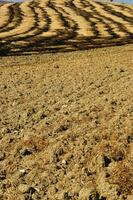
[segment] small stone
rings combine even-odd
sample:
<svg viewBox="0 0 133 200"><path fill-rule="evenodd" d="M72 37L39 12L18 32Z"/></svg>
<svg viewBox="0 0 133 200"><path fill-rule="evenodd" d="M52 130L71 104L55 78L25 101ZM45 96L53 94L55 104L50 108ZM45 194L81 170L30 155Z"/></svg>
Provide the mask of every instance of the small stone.
<svg viewBox="0 0 133 200"><path fill-rule="evenodd" d="M62 104L62 108L67 108L69 106L65 104L63 106Z"/></svg>
<svg viewBox="0 0 133 200"><path fill-rule="evenodd" d="M67 192L65 192L64 195L64 200L71 200L72 199L69 193Z"/></svg>
<svg viewBox="0 0 133 200"><path fill-rule="evenodd" d="M93 199L91 200L100 199L98 198L99 196L94 187L84 187L86 188L82 188L79 193L79 200L84 200Z"/></svg>
<svg viewBox="0 0 133 200"><path fill-rule="evenodd" d="M24 169L20 169L19 171L19 175L22 176L24 176L26 174L26 170Z"/></svg>
<svg viewBox="0 0 133 200"><path fill-rule="evenodd" d="M5 170L1 170L0 173L0 180L2 180L6 179L6 174Z"/></svg>
<svg viewBox="0 0 133 200"><path fill-rule="evenodd" d="M7 133L7 127L6 129L5 127L1 129L1 134L3 134Z"/></svg>
<svg viewBox="0 0 133 200"><path fill-rule="evenodd" d="M3 161L5 158L5 153L1 151L0 152L0 161Z"/></svg>
<svg viewBox="0 0 133 200"><path fill-rule="evenodd" d="M65 124L61 124L56 130L57 134L59 132L67 131L69 129L70 125L69 123L63 123Z"/></svg>
<svg viewBox="0 0 133 200"><path fill-rule="evenodd" d="M29 185L25 184L20 184L18 187L19 192L25 194L23 193L28 193L30 191L31 187Z"/></svg>
<svg viewBox="0 0 133 200"><path fill-rule="evenodd" d="M43 113L42 113L40 117L40 119L43 119L47 117L47 115Z"/></svg>
<svg viewBox="0 0 133 200"><path fill-rule="evenodd" d="M67 163L66 160L63 159L62 162L62 164L66 165L65 164Z"/></svg>
<svg viewBox="0 0 133 200"><path fill-rule="evenodd" d="M127 142L130 143L133 141L133 136L130 136L130 134L127 138Z"/></svg>
<svg viewBox="0 0 133 200"><path fill-rule="evenodd" d="M122 69L120 69L121 74L123 72L125 71Z"/></svg>
<svg viewBox="0 0 133 200"><path fill-rule="evenodd" d="M7 42L4 40L2 40L1 43L3 43L3 44Z"/></svg>
<svg viewBox="0 0 133 200"><path fill-rule="evenodd" d="M7 89L7 86L5 85L2 87L5 89Z"/></svg>
<svg viewBox="0 0 133 200"><path fill-rule="evenodd" d="M12 41L11 44L16 44L16 42L14 41Z"/></svg>
<svg viewBox="0 0 133 200"><path fill-rule="evenodd" d="M103 165L104 167L108 167L111 162L112 162L110 158L105 155L104 154L103 161Z"/></svg>
<svg viewBox="0 0 133 200"><path fill-rule="evenodd" d="M32 152L33 150L29 148L25 148L20 150L20 154L24 156L32 154Z"/></svg>
<svg viewBox="0 0 133 200"><path fill-rule="evenodd" d="M13 101L12 106L15 106L16 105L16 101Z"/></svg>
<svg viewBox="0 0 133 200"><path fill-rule="evenodd" d="M25 200L25 196L23 195L19 195L19 200Z"/></svg>
<svg viewBox="0 0 133 200"><path fill-rule="evenodd" d="M116 101L112 101L111 104L112 106L116 106L117 104L117 102Z"/></svg>
<svg viewBox="0 0 133 200"><path fill-rule="evenodd" d="M37 196L40 196L36 193L35 192L32 196L32 199L36 199L34 200L41 199Z"/></svg>
<svg viewBox="0 0 133 200"><path fill-rule="evenodd" d="M55 68L57 68L58 70L59 66L60 65L55 64L54 67Z"/></svg>

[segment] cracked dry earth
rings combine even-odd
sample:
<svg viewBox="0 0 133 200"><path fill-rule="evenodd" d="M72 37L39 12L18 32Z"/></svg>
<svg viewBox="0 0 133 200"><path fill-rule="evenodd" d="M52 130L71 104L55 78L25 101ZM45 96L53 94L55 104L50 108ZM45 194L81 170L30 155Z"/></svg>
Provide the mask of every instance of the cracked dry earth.
<svg viewBox="0 0 133 200"><path fill-rule="evenodd" d="M85 51L51 54L23 56L1 57L0 60L0 164L0 199L3 200L49 200L133 200L133 128L132 124L133 98L133 89L132 85L133 79L133 45L124 45L126 46L96 49Z"/></svg>

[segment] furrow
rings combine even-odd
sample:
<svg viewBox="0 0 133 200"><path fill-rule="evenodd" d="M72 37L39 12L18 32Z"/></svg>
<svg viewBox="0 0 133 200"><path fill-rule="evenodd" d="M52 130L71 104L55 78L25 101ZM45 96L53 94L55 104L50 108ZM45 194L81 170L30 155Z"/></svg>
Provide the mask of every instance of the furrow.
<svg viewBox="0 0 133 200"><path fill-rule="evenodd" d="M42 0L36 1L26 1L22 3L6 3L0 5L0 54L9 54L7 55L19 54L27 52L52 52L85 49L97 47L108 46L127 43L132 43L133 33L133 10L132 6L125 5L119 4L110 4L93 1L85 0Z"/></svg>
<svg viewBox="0 0 133 200"><path fill-rule="evenodd" d="M81 16L85 18L84 19L88 22L89 22L89 24L88 29L91 30L91 31L93 35L94 36L91 36L91 37L99 37L99 35L100 37L99 32L96 26L96 22L95 22L92 14L90 13L92 12L88 12L84 10L83 9L83 5L81 4L82 3L76 0L72 0L71 3L71 5L77 14L80 13ZM90 34L89 36L88 34L88 37L90 37Z"/></svg>
<svg viewBox="0 0 133 200"><path fill-rule="evenodd" d="M91 23L84 18L84 17L79 14L81 13L76 13L78 12L74 10L73 7L73 3L71 0L70 2L66 2L65 5L66 5L65 9L67 13L69 13L70 18L75 21L75 23L78 25L77 34L78 39L79 37L83 37L94 36L94 33L92 32Z"/></svg>
<svg viewBox="0 0 133 200"><path fill-rule="evenodd" d="M58 1L54 2L54 4L62 16L63 20L65 20L66 25L68 33L69 34L73 33L72 34L72 38L75 38L77 34L78 27L78 23L71 17L69 12L68 11L67 4L65 0L61 0L60 2L60 0L57 2ZM71 37L70 34L69 36Z"/></svg>
<svg viewBox="0 0 133 200"><path fill-rule="evenodd" d="M101 6L102 6L103 9L106 14L112 19L120 26L122 31L126 32L128 34L133 33L133 30L132 23L130 23L123 18L117 15L120 15L118 14L112 9L111 8L109 5L110 4L103 4L105 3L101 4L100 2L96 2Z"/></svg>
<svg viewBox="0 0 133 200"><path fill-rule="evenodd" d="M122 23L120 23L118 18L115 16L114 16L105 9L103 4L102 4L98 2L91 1L91 4L94 5L97 11L103 18L104 19L106 19L108 24L109 22L112 29L115 33L119 35L119 37L126 37L128 34L127 30L125 28Z"/></svg>
<svg viewBox="0 0 133 200"><path fill-rule="evenodd" d="M110 7L116 12L122 14L120 15L126 17L126 20L130 20L131 23L133 23L133 9L131 13L131 9L130 12L125 8L126 9L122 9L125 7L121 7L118 5L114 4L110 4Z"/></svg>
<svg viewBox="0 0 133 200"><path fill-rule="evenodd" d="M52 2L52 8L55 9L55 10L58 14L60 17L60 18L62 21L64 28L64 30L60 31L60 37L63 37L63 42L68 42L66 43L70 42L68 40L72 39L76 39L75 38L77 34L76 31L78 26L77 25L71 18L69 18L68 14L64 9L65 5L61 7L59 6L61 5L55 2Z"/></svg>
<svg viewBox="0 0 133 200"><path fill-rule="evenodd" d="M11 7L10 5L10 8L9 17L10 15L7 25L0 29L0 33L3 32L7 32L11 30L17 28L15 27L19 26L22 20L21 11L19 7L19 5L17 2L15 5L14 3Z"/></svg>
<svg viewBox="0 0 133 200"><path fill-rule="evenodd" d="M30 4L30 7L32 11L34 20L34 24L32 25L30 29L27 30L21 34L16 37L15 36L15 41L18 40L22 40L22 39L26 41L29 40L32 42L36 37L36 36L41 35L41 33L45 31L46 33L49 29L49 25L50 21L47 16L47 14L43 8L39 6L39 3L35 2L34 3L33 2L31 6ZM19 37L20 36L22 37Z"/></svg>
<svg viewBox="0 0 133 200"><path fill-rule="evenodd" d="M63 30L64 29L63 24L58 13L55 11L56 10L52 8L52 4L50 0L49 0L45 2L43 1L41 1L40 4L41 7L45 7L47 10L47 14L51 21L50 24L49 31L45 32L42 33L41 36L46 37L50 37L57 36L59 31Z"/></svg>
<svg viewBox="0 0 133 200"><path fill-rule="evenodd" d="M20 5L21 12L22 14L22 18L23 18L19 26L18 26L12 30L11 30L8 32L0 33L0 38L10 38L14 36L14 37L19 35L19 37L23 37L23 35L30 31L34 26L35 22L35 14L33 12L32 8L30 6L31 2L25 2L21 4ZM32 36L32 33L31 34Z"/></svg>
<svg viewBox="0 0 133 200"><path fill-rule="evenodd" d="M6 27L11 21L13 17L12 14L12 7L11 9L12 4L3 4L0 8L0 30L4 27Z"/></svg>
<svg viewBox="0 0 133 200"><path fill-rule="evenodd" d="M95 14L94 9L92 6L88 6L86 9L86 4L80 0L77 0L77 3L80 8L82 8L82 12L87 13L88 13L89 21L90 19L93 27L93 23L94 24L96 29L98 33L96 36L97 38L98 36L103 38L104 37L111 37L111 35L108 30L109 30L109 29L106 23L103 23L105 22L101 19L97 17L99 16Z"/></svg>
<svg viewBox="0 0 133 200"><path fill-rule="evenodd" d="M126 35L122 33L124 32L121 33L121 32L117 26L116 25L118 24L114 24L114 21L108 17L107 17L104 15L101 14L103 13L99 11L96 7L97 6L92 5L90 2L86 1L85 1L81 3L85 5L84 6L87 10L91 8L92 10L93 17L95 17L98 21L99 19L100 23L105 25L105 30L107 30L107 31L112 38L117 38L124 35L124 36ZM100 26L99 23L98 26ZM103 33L106 34L108 33Z"/></svg>

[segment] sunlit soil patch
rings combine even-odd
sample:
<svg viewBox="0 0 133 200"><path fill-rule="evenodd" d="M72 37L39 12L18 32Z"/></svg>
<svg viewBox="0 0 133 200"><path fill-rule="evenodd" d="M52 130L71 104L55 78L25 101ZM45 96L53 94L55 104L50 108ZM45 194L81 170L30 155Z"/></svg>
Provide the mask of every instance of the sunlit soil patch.
<svg viewBox="0 0 133 200"><path fill-rule="evenodd" d="M23 2L19 2L23 0L17 0L16 4L13 0L11 0L12 3L5 3L0 5L0 55L5 55L20 54L30 52L34 53L39 52L37 53L64 51L62 52L69 51L82 50L106 46L111 46L132 43L133 31L133 6L125 4L104 3L101 1L91 1L87 0L83 1L79 0L58 0L56 1L52 0L48 0L32 1L26 0Z"/></svg>

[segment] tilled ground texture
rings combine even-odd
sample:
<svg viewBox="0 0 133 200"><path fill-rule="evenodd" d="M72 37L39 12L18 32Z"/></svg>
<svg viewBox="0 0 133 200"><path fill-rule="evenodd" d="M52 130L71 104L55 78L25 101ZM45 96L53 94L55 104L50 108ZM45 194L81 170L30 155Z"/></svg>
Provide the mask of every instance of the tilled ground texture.
<svg viewBox="0 0 133 200"><path fill-rule="evenodd" d="M133 141L132 110L133 95L132 86L133 78L132 74L133 60L133 45L105 48L69 53L48 54L42 55L11 57L1 57L0 60L0 168L0 200L37 200L39 199L46 200L116 200L133 199Z"/></svg>

